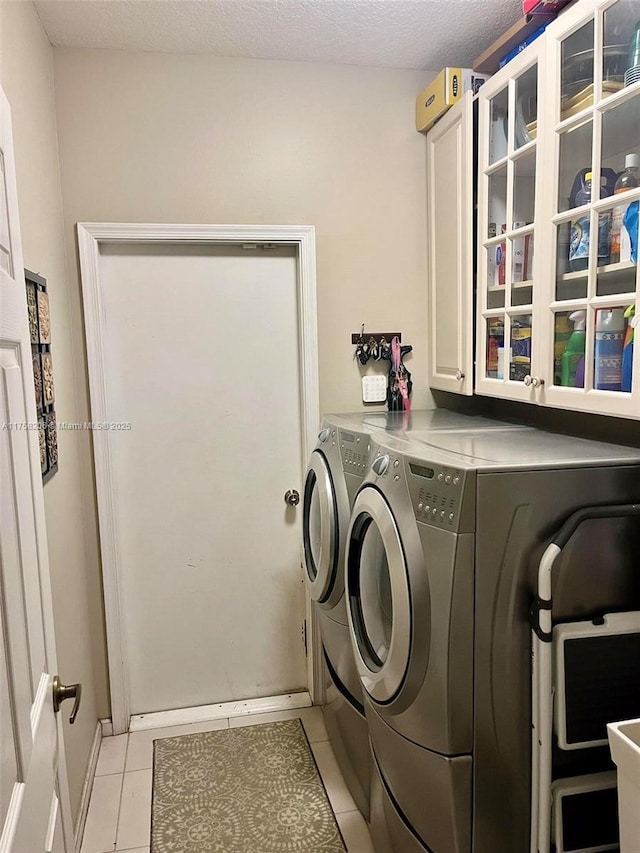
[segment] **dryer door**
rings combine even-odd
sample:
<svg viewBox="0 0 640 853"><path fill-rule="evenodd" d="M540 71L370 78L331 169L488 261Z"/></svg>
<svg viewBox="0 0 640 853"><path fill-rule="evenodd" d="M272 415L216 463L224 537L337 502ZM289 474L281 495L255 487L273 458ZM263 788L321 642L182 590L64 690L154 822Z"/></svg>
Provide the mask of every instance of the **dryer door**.
<svg viewBox="0 0 640 853"><path fill-rule="evenodd" d="M339 544L339 517L336 490L328 461L321 451L316 450L312 453L305 483L303 507L303 532L304 554L307 586L312 599L322 604L330 599L335 603L343 594L343 583L339 581L340 591L335 590L336 582L339 578L340 549Z"/></svg>
<svg viewBox="0 0 640 853"><path fill-rule="evenodd" d="M364 486L358 494L353 509L347 538L346 577L350 631L357 665L363 686L372 698L381 703L390 702L399 691L408 668L411 639L411 616L409 582L404 552L397 524L386 500L374 486Z"/></svg>

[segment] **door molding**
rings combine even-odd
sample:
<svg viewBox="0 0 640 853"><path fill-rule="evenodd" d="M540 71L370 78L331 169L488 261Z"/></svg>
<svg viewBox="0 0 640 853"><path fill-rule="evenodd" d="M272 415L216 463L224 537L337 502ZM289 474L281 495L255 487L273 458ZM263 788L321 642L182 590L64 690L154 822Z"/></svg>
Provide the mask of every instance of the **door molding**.
<svg viewBox="0 0 640 853"><path fill-rule="evenodd" d="M108 421L104 348L104 316L100 272L100 245L108 243L155 243L228 245L251 243L259 244L270 243L294 246L297 251L299 364L301 380L302 473L314 445L319 422L319 397L315 244L315 226L191 225L135 223L85 223L77 223L78 244L84 309L91 417L94 422ZM109 430L94 430L92 434L101 549L112 722L115 735L129 730L130 700L126 642L123 630L123 610L119 537L115 521L113 477ZM322 681L316 663L318 656L312 644L308 651L309 694L314 698ZM314 631L308 631L309 638L314 638Z"/></svg>

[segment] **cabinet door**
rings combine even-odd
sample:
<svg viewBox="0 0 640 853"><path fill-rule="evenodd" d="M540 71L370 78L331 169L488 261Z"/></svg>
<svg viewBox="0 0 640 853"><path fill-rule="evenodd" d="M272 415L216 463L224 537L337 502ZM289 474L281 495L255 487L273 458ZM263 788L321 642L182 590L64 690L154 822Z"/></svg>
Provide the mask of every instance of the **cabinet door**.
<svg viewBox="0 0 640 853"><path fill-rule="evenodd" d="M638 211L640 201L640 127L640 1L597 2L585 0L566 12L547 31L547 62L553 84L548 89L545 109L548 117L547 152L545 171L549 231L547 276L552 288L546 311L551 336L545 358L547 366L544 400L547 404L604 414L640 417L640 382L638 358L633 346L633 318L638 309ZM625 169L625 162L630 165L621 189L617 179Z"/></svg>
<svg viewBox="0 0 640 853"><path fill-rule="evenodd" d="M429 383L431 388L469 395L473 393L473 149L473 113L472 94L468 93L444 115L427 135L428 258L429 354L430 358Z"/></svg>
<svg viewBox="0 0 640 853"><path fill-rule="evenodd" d="M538 39L482 87L479 92L478 171L478 283L476 386L477 393L536 402L539 383L539 366L546 330L537 313L542 267L536 254L540 216L541 153L539 141L543 132L537 107L543 101L543 66L540 60L542 39Z"/></svg>

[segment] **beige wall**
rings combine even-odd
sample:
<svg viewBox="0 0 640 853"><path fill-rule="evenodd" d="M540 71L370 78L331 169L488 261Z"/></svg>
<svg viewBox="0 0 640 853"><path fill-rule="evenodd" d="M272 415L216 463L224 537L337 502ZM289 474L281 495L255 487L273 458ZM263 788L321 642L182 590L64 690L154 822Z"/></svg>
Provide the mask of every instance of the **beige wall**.
<svg viewBox="0 0 640 853"><path fill-rule="evenodd" d="M48 280L52 319L52 343L57 415L59 421L79 420L77 376L74 369L73 340L78 333L70 316L68 287L76 281L67 274L56 130L52 50L31 2L0 3L0 82L11 104L24 261L27 268L40 273ZM97 718L107 714L107 686L98 551L91 496L83 487L83 478L91 474L88 436L75 432L59 432L60 470L44 487L59 671L62 680L83 682L82 708L75 725L64 730L73 811L76 816Z"/></svg>
<svg viewBox="0 0 640 853"><path fill-rule="evenodd" d="M424 73L343 66L101 50L55 49L54 54L60 152L67 242L75 253L71 227L78 221L103 221L312 224L316 227L318 288L321 410L342 411L362 409L359 371L350 337L364 322L370 331L400 331L415 350L406 362L414 377L414 407L425 407L431 399L426 388L426 353L425 140L414 129L414 98L428 79ZM75 294L75 321L81 323L75 268L70 270Z"/></svg>

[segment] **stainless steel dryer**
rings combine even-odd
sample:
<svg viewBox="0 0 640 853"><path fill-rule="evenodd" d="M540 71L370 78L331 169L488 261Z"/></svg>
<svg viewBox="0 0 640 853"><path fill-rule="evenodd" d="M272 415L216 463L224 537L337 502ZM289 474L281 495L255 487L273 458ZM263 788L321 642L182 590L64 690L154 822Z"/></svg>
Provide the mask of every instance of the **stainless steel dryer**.
<svg viewBox="0 0 640 853"><path fill-rule="evenodd" d="M572 511L587 503L637 502L640 498L640 450L596 443L523 428L514 430L412 434L411 442L388 439L380 448L355 501L349 526L346 559L348 612L354 654L364 691L374 765L371 805L371 834L378 853L471 853L529 853L531 697L529 608L535 592L537 563L548 540ZM640 607L640 575L636 567L640 533L627 519L590 521L563 557L553 601L558 618L585 618L604 611Z"/></svg>
<svg viewBox="0 0 640 853"><path fill-rule="evenodd" d="M316 611L323 648L326 702L323 708L325 721L340 768L358 809L367 816L369 812L369 791L371 774L368 730L364 714L363 693L350 642L344 590L344 555L347 529L355 495L369 469L376 440L388 435L406 441L415 430L426 436L445 430L465 430L504 429L508 424L481 417L438 409L409 412L334 414L325 416L316 447L311 455L305 482L303 505L303 541L307 587Z"/></svg>

